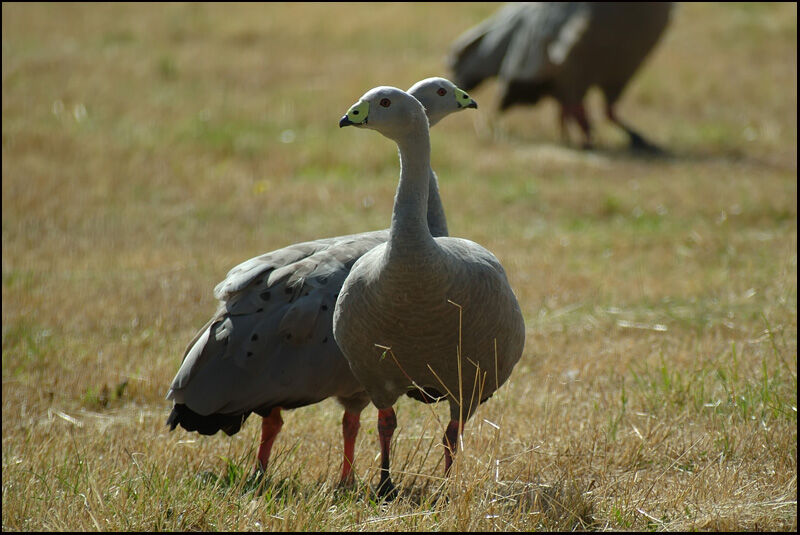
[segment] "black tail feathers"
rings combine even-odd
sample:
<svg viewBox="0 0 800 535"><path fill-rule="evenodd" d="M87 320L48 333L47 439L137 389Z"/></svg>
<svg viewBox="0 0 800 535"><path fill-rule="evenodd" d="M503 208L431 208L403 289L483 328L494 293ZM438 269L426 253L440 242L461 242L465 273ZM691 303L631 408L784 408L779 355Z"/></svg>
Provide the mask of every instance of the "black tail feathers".
<svg viewBox="0 0 800 535"><path fill-rule="evenodd" d="M195 431L204 435L212 435L221 430L230 436L238 432L251 412L231 414L213 414L205 416L199 414L193 411L183 404L175 404L166 422L172 432L179 425L187 431Z"/></svg>

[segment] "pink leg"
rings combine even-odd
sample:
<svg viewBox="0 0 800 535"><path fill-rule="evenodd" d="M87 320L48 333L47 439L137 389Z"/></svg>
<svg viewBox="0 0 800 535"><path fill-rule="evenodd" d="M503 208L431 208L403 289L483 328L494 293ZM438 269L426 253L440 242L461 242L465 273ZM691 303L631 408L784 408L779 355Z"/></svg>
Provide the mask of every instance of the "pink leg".
<svg viewBox="0 0 800 535"><path fill-rule="evenodd" d="M342 429L344 441L344 455L340 485L343 486L351 486L354 482L354 477L352 469L354 461L354 452L355 442L360 426L360 413L356 413L345 411L342 422Z"/></svg>
<svg viewBox="0 0 800 535"><path fill-rule="evenodd" d="M561 104L560 119L562 138L565 143L569 143L568 120L573 118L579 125L584 136L583 148L591 148L592 144L591 133L591 128L583 104L579 102L576 104Z"/></svg>
<svg viewBox="0 0 800 535"><path fill-rule="evenodd" d="M590 148L592 144L591 128L587 117L585 109L581 102L574 107L574 116L580 127L584 135L584 148Z"/></svg>
<svg viewBox="0 0 800 535"><path fill-rule="evenodd" d="M271 411L268 417L262 418L262 431L259 449L257 456L259 465L262 471L266 471L273 444L283 425L283 421L280 414L281 407L274 407Z"/></svg>
<svg viewBox="0 0 800 535"><path fill-rule="evenodd" d="M568 122L569 116L565 107L562 104L560 111L560 126L562 141L565 144L569 144L569 139Z"/></svg>
<svg viewBox="0 0 800 535"><path fill-rule="evenodd" d="M381 449L381 467L380 480L377 491L379 496L386 499L392 499L396 497L397 491L390 478L389 463L391 438L397 425L396 416L394 411L391 407L387 409L379 409L378 414L378 426L379 438Z"/></svg>
<svg viewBox="0 0 800 535"><path fill-rule="evenodd" d="M451 420L446 429L443 440L443 443L445 447L445 476L448 476L453 462L453 457L457 451L458 447L458 435L460 426L458 420Z"/></svg>

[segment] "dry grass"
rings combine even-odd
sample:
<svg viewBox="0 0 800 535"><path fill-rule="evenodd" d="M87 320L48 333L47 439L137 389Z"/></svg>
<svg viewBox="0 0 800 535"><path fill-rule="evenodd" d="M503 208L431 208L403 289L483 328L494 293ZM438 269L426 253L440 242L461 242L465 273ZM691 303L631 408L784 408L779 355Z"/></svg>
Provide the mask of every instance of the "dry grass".
<svg viewBox="0 0 800 535"><path fill-rule="evenodd" d="M365 486L352 493L333 492L340 464L340 409L331 401L287 413L268 480L258 488L248 477L259 432L255 417L235 437L167 433L165 393L186 344L215 308L210 289L239 261L290 242L387 227L397 175L396 150L379 135L337 129L338 118L365 90L382 83L406 88L423 77L446 74L441 58L455 36L497 8L487 4L48 5L3 3L2 232L2 470L3 530L795 530L797 526L797 5L682 5L665 40L628 90L619 113L675 154L656 161L629 156L617 131L598 121L599 150L584 153L561 146L552 104L492 117L492 84L472 93L482 107L445 120L433 134L434 165L441 178L451 232L488 246L504 262L527 319L526 351L511 379L468 423L452 480L441 481L444 408L400 401L393 465L403 498L383 507L371 501ZM356 469L364 485L377 481L375 408L368 408L357 444Z"/></svg>

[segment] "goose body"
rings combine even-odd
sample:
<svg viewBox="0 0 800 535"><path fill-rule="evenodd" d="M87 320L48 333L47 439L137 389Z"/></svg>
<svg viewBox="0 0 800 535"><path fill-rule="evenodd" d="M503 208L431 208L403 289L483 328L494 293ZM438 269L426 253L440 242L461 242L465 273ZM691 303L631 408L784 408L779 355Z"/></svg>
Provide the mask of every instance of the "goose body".
<svg viewBox="0 0 800 535"><path fill-rule="evenodd" d="M521 354L524 343L524 325L520 309L501 264L491 252L472 241L458 238L436 238L427 243L413 244L399 260L390 247L395 244L383 243L367 253L353 267L338 298L334 318L334 334L354 373L378 408L392 407L400 395L420 389L433 398L449 393L451 419L471 416L479 404L506 381ZM385 355L389 347L393 355ZM459 370L459 352L462 357Z"/></svg>
<svg viewBox="0 0 800 535"><path fill-rule="evenodd" d="M486 79L497 76L499 83L498 109L505 110L515 105L536 104L542 97L553 96L561 106L562 129L566 137L566 121L575 120L581 127L586 145L591 144L591 128L582 102L589 88L596 85L604 93L607 117L627 132L634 148L655 149L653 145L617 118L614 107L628 83L660 38L669 22L672 5L667 2L531 2L506 4L491 17L463 34L453 43L447 60L457 84L466 90L473 89Z"/></svg>
<svg viewBox="0 0 800 535"><path fill-rule="evenodd" d="M451 421L445 433L445 471L449 472L459 430L479 405L506 381L523 351L525 332L523 316L500 262L491 252L474 242L462 238L433 237L428 229L426 213L430 157L429 127L422 106L413 97L396 88L381 86L368 91L343 117L339 126L352 125L376 130L399 145L401 172L394 204L389 240L363 255L353 266L337 299L333 322L334 336L355 375L379 411L379 436L383 453L379 494L389 497L396 493L389 471L389 447L396 420L392 406L400 396L410 391L420 391L422 399L443 396L449 401Z"/></svg>
<svg viewBox="0 0 800 535"><path fill-rule="evenodd" d="M341 483L352 483L352 464L361 411L370 402L366 392L354 376L333 337L332 317L337 295L355 260L390 237L388 229L298 243L252 258L233 268L215 288L214 296L221 301L218 310L188 345L181 365L166 396L175 403L167 421L171 429L180 426L186 430L211 435L221 430L230 435L237 433L251 412L262 416L262 434L257 469L266 469L272 445L282 426L281 410L305 406L333 397L343 406L344 458ZM441 78L430 78L418 82L409 90L424 103L432 122L437 122L449 114L467 107L477 107L474 101L448 81ZM430 184L428 213L432 232L440 236L448 232L434 171L428 169Z"/></svg>

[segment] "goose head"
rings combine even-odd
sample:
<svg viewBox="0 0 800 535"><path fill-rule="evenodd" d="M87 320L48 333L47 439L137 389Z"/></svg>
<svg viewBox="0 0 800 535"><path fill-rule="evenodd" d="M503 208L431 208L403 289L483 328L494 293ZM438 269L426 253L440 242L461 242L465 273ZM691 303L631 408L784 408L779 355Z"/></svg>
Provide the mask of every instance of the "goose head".
<svg viewBox="0 0 800 535"><path fill-rule="evenodd" d="M428 120L423 106L417 99L404 91L394 87L386 86L379 86L368 91L353 105L349 109L339 122L340 127L353 126L375 130L382 134L386 137L395 141L418 132L421 128L428 129Z"/></svg>
<svg viewBox="0 0 800 535"><path fill-rule="evenodd" d="M432 77L420 81L413 85L407 92L421 102L426 111L431 127L451 113L468 108L478 108L477 103L466 93L449 80L441 77Z"/></svg>

